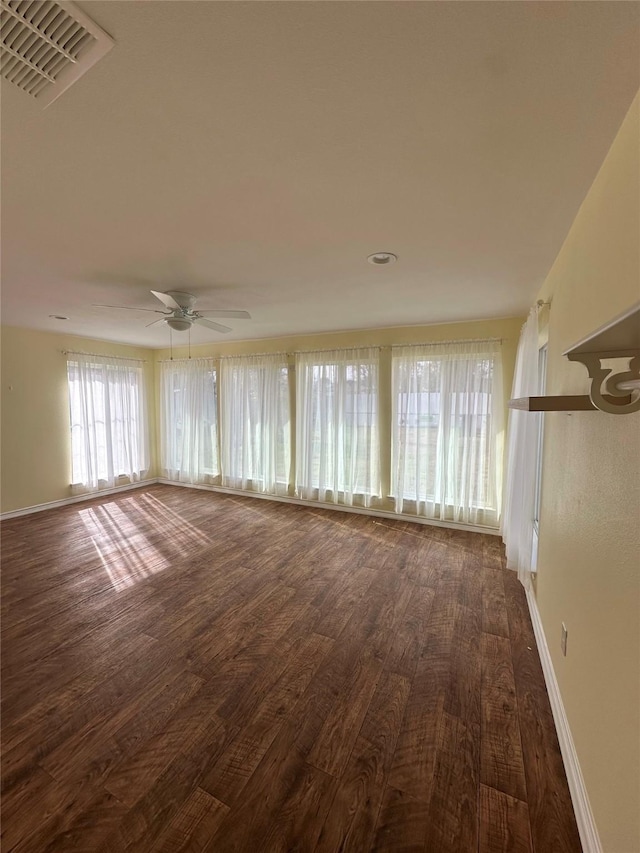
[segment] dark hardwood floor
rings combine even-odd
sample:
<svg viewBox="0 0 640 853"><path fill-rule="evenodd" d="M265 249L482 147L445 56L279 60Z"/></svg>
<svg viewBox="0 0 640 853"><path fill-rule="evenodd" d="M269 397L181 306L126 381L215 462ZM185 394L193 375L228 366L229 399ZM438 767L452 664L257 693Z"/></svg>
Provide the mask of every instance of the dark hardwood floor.
<svg viewBox="0 0 640 853"><path fill-rule="evenodd" d="M292 851L423 851L445 853L580 853L580 844L524 594L513 573L506 571L499 538L362 516L159 485L7 521L2 526L3 591L2 612L3 762L2 851L15 851L206 851L210 853Z"/></svg>

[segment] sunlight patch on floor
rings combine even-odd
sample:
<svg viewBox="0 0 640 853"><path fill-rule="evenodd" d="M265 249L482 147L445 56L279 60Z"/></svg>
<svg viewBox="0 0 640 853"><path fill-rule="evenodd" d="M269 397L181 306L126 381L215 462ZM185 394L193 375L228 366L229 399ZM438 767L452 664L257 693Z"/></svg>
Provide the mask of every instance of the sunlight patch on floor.
<svg viewBox="0 0 640 853"><path fill-rule="evenodd" d="M115 590L121 591L132 586L140 580L167 568L171 564L140 530L136 524L119 505L114 502L78 511L79 515L92 540L95 548Z"/></svg>

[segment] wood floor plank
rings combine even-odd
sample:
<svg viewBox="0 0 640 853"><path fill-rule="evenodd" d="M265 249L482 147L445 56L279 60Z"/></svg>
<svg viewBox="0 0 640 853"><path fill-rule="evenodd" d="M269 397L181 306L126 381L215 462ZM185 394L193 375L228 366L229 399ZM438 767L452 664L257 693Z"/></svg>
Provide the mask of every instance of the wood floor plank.
<svg viewBox="0 0 640 853"><path fill-rule="evenodd" d="M385 672L381 677L367 711L359 735L377 748L382 758L382 764L387 772L390 768L411 688L411 683L409 679L396 673Z"/></svg>
<svg viewBox="0 0 640 853"><path fill-rule="evenodd" d="M480 695L482 669L481 664L481 641L480 618L478 610L456 604L452 614L453 623L452 632L453 640L448 661L448 680L445 697L444 707L446 711L457 717L469 728L479 732L481 719L481 710Z"/></svg>
<svg viewBox="0 0 640 853"><path fill-rule="evenodd" d="M429 618L429 627L414 676L390 772L389 785L418 799L429 801L435 766L435 750L439 726L451 680L451 658L453 650L455 617L459 584L454 578L438 589L431 608Z"/></svg>
<svg viewBox="0 0 640 853"><path fill-rule="evenodd" d="M481 747L481 782L485 785L503 792L520 801L526 801L527 795L516 693L512 664L510 640L490 634L482 634L482 679L481 696L482 718Z"/></svg>
<svg viewBox="0 0 640 853"><path fill-rule="evenodd" d="M202 685L202 680L188 672L166 669L159 678L152 680L135 705L127 705L116 710L108 709L98 714L40 761L41 765L52 777L61 782L69 782L83 779L102 780L122 758L171 716L175 709L198 693ZM122 738L122 746L118 741L118 735L124 728L127 736Z"/></svg>
<svg viewBox="0 0 640 853"><path fill-rule="evenodd" d="M245 721L237 737L214 765L210 767L200 783L205 790L224 799L229 804L236 802L238 796L253 773L313 677L314 673L333 645L333 641L325 636L312 634L284 671L272 689L261 703L252 717Z"/></svg>
<svg viewBox="0 0 640 853"><path fill-rule="evenodd" d="M372 627L362 654L356 659L354 667L349 676L350 682L338 698L325 721L307 761L335 778L339 778L344 771L353 745L364 719L379 679L399 622L406 610L412 590L412 586L408 585L394 598L383 597L379 599L373 599L368 622Z"/></svg>
<svg viewBox="0 0 640 853"><path fill-rule="evenodd" d="M212 737L219 741L218 733L227 730L225 722L215 714L215 699L212 691L205 687L198 692L195 697L167 722L161 731L147 742L144 749L132 753L129 758L118 763L110 772L103 784L105 788L122 802L132 807L152 789L158 779L178 756L183 753L190 743L196 743L201 739L203 730L209 731Z"/></svg>
<svg viewBox="0 0 640 853"><path fill-rule="evenodd" d="M317 626L317 632L333 638L338 638L354 612L366 598L370 587L375 577L375 571L366 567L364 571L354 572L344 572L331 589L322 599L320 606L320 620Z"/></svg>
<svg viewBox="0 0 640 853"><path fill-rule="evenodd" d="M241 801L220 825L206 849L211 852L222 851L274 850L312 850L318 837L332 798L335 780L305 761L303 752L295 746L293 735L296 727L287 724L275 739L244 789Z"/></svg>
<svg viewBox="0 0 640 853"><path fill-rule="evenodd" d="M482 566L482 629L484 633L492 633L502 637L509 638L509 626L506 601L504 592L503 571Z"/></svg>
<svg viewBox="0 0 640 853"><path fill-rule="evenodd" d="M480 790L480 838L479 853L533 853L531 838L527 804L502 792L482 784Z"/></svg>
<svg viewBox="0 0 640 853"><path fill-rule="evenodd" d="M331 853L335 851L351 851L355 853L370 849L374 836L377 820L400 727L410 688L409 680L394 673L384 673L381 678L367 712L361 729L333 800L316 848L316 853Z"/></svg>
<svg viewBox="0 0 640 853"><path fill-rule="evenodd" d="M13 654L14 643L11 638L5 638L3 645L7 650L2 680L8 691L3 698L3 716L10 721L24 713L39 698L45 684L47 690L65 685L82 670L86 663L88 650L97 655L114 643L120 644L122 637L143 633L163 616L163 608L150 602L144 602L140 606L124 607L120 612L103 614L104 623L87 616L79 618L76 625L55 625L49 634L38 632L38 637L31 643L16 641L18 652ZM24 687L19 692L13 688L17 685Z"/></svg>
<svg viewBox="0 0 640 853"><path fill-rule="evenodd" d="M72 850L84 853L99 850L111 833L117 830L119 823L126 814L126 807L105 791L99 789L93 790L87 785L78 785L71 788L62 788L64 800L58 802L57 807L52 813L45 815L40 824L32 824L32 834L14 848L14 853L45 853L61 853Z"/></svg>
<svg viewBox="0 0 640 853"><path fill-rule="evenodd" d="M77 677L73 678L59 689L54 686L43 692L42 698L34 703L20 716L11 721L3 718L2 732L3 754L26 738L29 733L42 732L60 726L69 716L67 709L77 707L97 688L106 681L110 680L133 659L142 656L156 644L156 640L146 634L136 634L129 637L127 635L104 654L93 657L93 665L85 668Z"/></svg>
<svg viewBox="0 0 640 853"><path fill-rule="evenodd" d="M425 641L429 617L435 594L432 588L424 586L416 586L413 591L407 609L401 622L384 666L386 670L406 677L411 680L415 673Z"/></svg>
<svg viewBox="0 0 640 853"><path fill-rule="evenodd" d="M57 811L67 798L68 789L60 785L47 773L37 766L19 789L13 791L11 796L2 796L2 848L12 850L29 837L48 814Z"/></svg>
<svg viewBox="0 0 640 853"><path fill-rule="evenodd" d="M423 800L418 800L399 790L389 787L385 791L376 829L376 833L372 849L378 853L422 853L428 849L424 847L428 823L428 804Z"/></svg>
<svg viewBox="0 0 640 853"><path fill-rule="evenodd" d="M225 659L223 665L231 667L235 670L245 657L255 650L258 655L254 669L242 680L228 696L220 707L219 714L232 723L241 723L251 719L275 686L281 681L283 673L288 671L291 676L290 660L296 659L303 668L309 637L313 637L312 644L317 641L319 648L327 649L333 645L328 637L329 642L315 640L322 635L316 635L313 629L315 618L312 614L303 627L297 624L275 641L259 632L255 636L255 641L230 659Z"/></svg>
<svg viewBox="0 0 640 853"><path fill-rule="evenodd" d="M438 729L443 712L444 692L429 686L425 679L416 679L409 697L390 771L389 784L393 787L421 799L429 801L435 768L435 747Z"/></svg>
<svg viewBox="0 0 640 853"><path fill-rule="evenodd" d="M196 788L193 792L184 802L169 824L166 831L162 834L151 849L153 853L199 853L204 850L205 846L216 832L222 822L229 812L229 808L200 788Z"/></svg>
<svg viewBox="0 0 640 853"><path fill-rule="evenodd" d="M384 757L378 748L362 738L358 738L329 809L314 853L335 853L335 851L357 851L370 850L385 785Z"/></svg>
<svg viewBox="0 0 640 853"><path fill-rule="evenodd" d="M309 763L337 779L341 777L349 758L350 753L365 715L382 670L382 663L376 660L366 659L361 661L353 674L351 683L335 703L325 721L314 746L308 757Z"/></svg>
<svg viewBox="0 0 640 853"><path fill-rule="evenodd" d="M157 484L2 523L3 851L83 851L88 853L249 852L427 851L431 853L578 853L580 848L558 744L523 592L513 573L506 571L499 537Z"/></svg>
<svg viewBox="0 0 640 853"><path fill-rule="evenodd" d="M144 797L135 797L136 802L126 813L122 819L118 831L126 841L128 849L135 851L151 849L165 828L169 826L185 802L197 788L208 766L214 763L237 734L237 728L230 726L222 719L202 713L197 717L198 722L188 730L178 751L172 753L168 763L160 774L154 773L150 784L147 775L144 786Z"/></svg>
<svg viewBox="0 0 640 853"><path fill-rule="evenodd" d="M506 568L506 563L505 552L500 537L486 535L482 537L482 564L487 567L493 569L502 569Z"/></svg>
<svg viewBox="0 0 640 853"><path fill-rule="evenodd" d="M428 819L425 837L425 850L436 850L440 853L456 853L463 850L478 850L479 793L479 749L477 729L445 711L440 718L428 812Z"/></svg>
<svg viewBox="0 0 640 853"><path fill-rule="evenodd" d="M65 741L71 744L76 742L80 731L92 732L93 743L99 743L101 738L108 738L119 722L123 722L137 711L137 706L122 699L135 691L135 698L146 696L149 702L163 689L163 681L168 658L164 650L155 643L139 656L134 657L111 678L102 682L76 707L71 706L55 720L46 720L30 731L30 736L22 737L17 745L7 751L3 757L3 790L19 785L36 764L44 764L50 754L58 750ZM99 720L111 720L111 728L102 730ZM72 750L68 754L70 760L75 757Z"/></svg>

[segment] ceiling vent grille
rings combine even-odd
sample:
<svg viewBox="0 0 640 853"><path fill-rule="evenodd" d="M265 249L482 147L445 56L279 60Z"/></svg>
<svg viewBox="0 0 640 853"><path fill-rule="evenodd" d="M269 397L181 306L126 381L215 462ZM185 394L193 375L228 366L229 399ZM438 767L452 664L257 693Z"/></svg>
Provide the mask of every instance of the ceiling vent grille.
<svg viewBox="0 0 640 853"><path fill-rule="evenodd" d="M50 104L112 48L113 40L72 2L45 0L0 0L0 25L1 37L0 72L3 77L36 98L44 106Z"/></svg>

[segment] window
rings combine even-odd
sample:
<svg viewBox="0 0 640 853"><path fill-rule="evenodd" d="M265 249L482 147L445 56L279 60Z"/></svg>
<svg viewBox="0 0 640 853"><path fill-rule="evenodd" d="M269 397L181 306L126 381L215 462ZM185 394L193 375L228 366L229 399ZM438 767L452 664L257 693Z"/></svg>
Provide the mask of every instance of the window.
<svg viewBox="0 0 640 853"><path fill-rule="evenodd" d="M217 378L213 359L183 359L161 363L161 456L164 475L171 480L196 484L211 482L219 473L217 413Z"/></svg>
<svg viewBox="0 0 640 853"><path fill-rule="evenodd" d="M86 490L113 487L126 478L131 482L138 481L148 468L148 445L145 391L142 363L135 360L77 354L69 354L67 365L70 411L72 458L72 485Z"/></svg>
<svg viewBox="0 0 640 853"><path fill-rule="evenodd" d="M276 494L287 494L289 486L291 449L288 368L281 355L224 358L221 363L221 435L222 481L226 486Z"/></svg>
<svg viewBox="0 0 640 853"><path fill-rule="evenodd" d="M351 504L355 502L368 506L372 497L380 496L378 409L378 388L379 382L378 351L373 349L298 354L296 363L297 385L296 401L297 409L297 493L303 498Z"/></svg>
<svg viewBox="0 0 640 853"><path fill-rule="evenodd" d="M393 423L392 428L392 490L397 512L410 512L439 519L496 526L499 518L500 502L502 419L502 386L500 344L496 341L481 341L394 348L392 362Z"/></svg>

